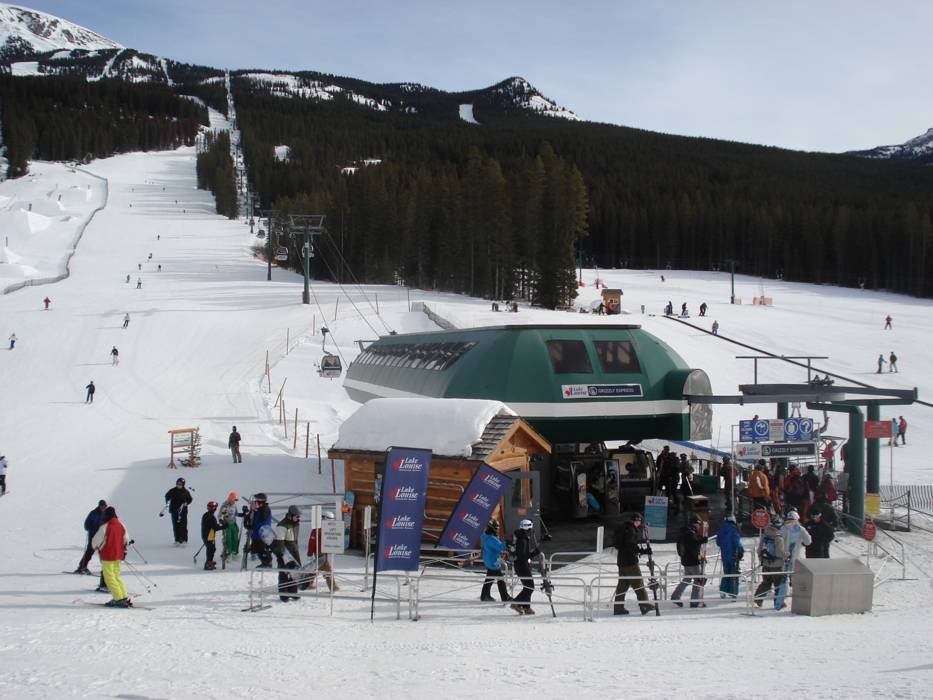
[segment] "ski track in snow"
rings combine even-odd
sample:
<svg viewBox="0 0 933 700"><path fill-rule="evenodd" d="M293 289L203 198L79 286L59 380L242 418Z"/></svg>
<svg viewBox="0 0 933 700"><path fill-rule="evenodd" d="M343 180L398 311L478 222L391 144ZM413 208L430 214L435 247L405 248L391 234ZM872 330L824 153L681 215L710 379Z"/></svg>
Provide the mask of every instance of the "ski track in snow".
<svg viewBox="0 0 933 700"><path fill-rule="evenodd" d="M330 465L325 453L353 408L337 380L319 379L320 325L326 322L347 363L358 353L354 341L374 334L334 285L314 284L317 305L300 305L301 277L275 268L268 283L265 265L251 256L248 226L215 216L209 194L195 190L193 149L129 155L93 162L86 170L108 180L110 200L86 227L65 280L0 296L0 338L17 333L17 348L0 352L0 448L9 460L9 494L0 500L0 516L6 526L0 569L2 698L296 696L303 687L324 694L421 698L494 692L549 698L580 694L596 698L758 698L830 692L839 697L929 697L933 673L928 644L933 534L919 530L900 536L909 547L911 581L885 583L876 590L876 609L867 615L809 618L769 612L749 619L740 606L619 619L602 612L595 623L581 622L579 607L560 606L553 621L539 591L534 594L535 618L520 618L505 607L423 607L420 622L395 621L393 607L381 601L371 625L366 601L338 599L331 618L326 600L307 600L244 614L248 577L234 560L227 571L206 572L192 565L204 504L229 492L330 490ZM656 315L667 300L710 303L712 315L695 323L720 321L722 333L787 354L830 354L820 368L885 386L920 387L921 399L933 396L933 359L916 351L929 345L931 301L870 292L766 281L774 307L728 306L728 274L667 271L665 284L656 272L599 271L610 287L623 287L630 316L601 318L556 312L492 313L486 301L410 290L410 300L422 300L460 326L539 322L641 322L695 365L708 371L719 394L751 379L751 369L733 347ZM102 496L114 505L148 564L131 551L128 561L158 586L150 592L126 565L123 580L150 612L91 608L71 601L108 599L91 591L97 580L58 573L75 567L83 549L82 518ZM930 409L893 407L909 417L908 446L895 451L897 481L930 483ZM180 474L196 489L189 521L190 545L174 548L167 519L158 517L162 496ZM408 312L409 291L393 286L369 286L365 293L399 333L434 328L423 314ZM195 426L202 430L204 464L198 469L168 470L168 429ZM43 165L38 176L0 184L0 196L23 201L39 197L35 184L86 183L63 166ZM713 433L726 445L730 424L755 412L770 416L773 407L716 408ZM299 446L276 420L275 397L284 381L288 419L299 410ZM37 232L31 259L60 259L61 238ZM769 362L758 367L762 381L802 381L801 371ZM874 357L893 348L902 359L899 375L873 375ZM242 434L243 464L232 465L225 440L234 423ZM581 305L597 297L594 271L584 271ZM833 552L862 555L864 544L846 535ZM759 281L738 277L738 296L758 294ZM84 405L84 385L92 378L99 388L92 406ZM673 545L657 545L659 564L674 559ZM272 363L271 394L262 375L267 349ZM310 423L311 459L304 460L304 429ZM370 313L360 290L347 287L360 309ZM345 556L338 567L361 569L359 557ZM111 368L107 353L116 344L121 365ZM880 330L886 313L895 317L893 333ZM318 476L316 435L325 456ZM478 584L462 595L478 598ZM835 415L830 433L843 428Z"/></svg>

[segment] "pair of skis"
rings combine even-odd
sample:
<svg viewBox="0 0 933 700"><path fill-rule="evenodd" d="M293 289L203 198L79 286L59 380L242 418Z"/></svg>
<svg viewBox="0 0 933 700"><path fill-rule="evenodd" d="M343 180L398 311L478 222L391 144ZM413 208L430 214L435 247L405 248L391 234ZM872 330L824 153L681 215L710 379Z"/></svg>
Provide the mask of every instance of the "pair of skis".
<svg viewBox="0 0 933 700"><path fill-rule="evenodd" d="M554 587L550 579L550 566L543 552L539 554L539 563L542 580L541 589L547 596L552 614L556 619L556 612L554 607L552 595Z"/></svg>

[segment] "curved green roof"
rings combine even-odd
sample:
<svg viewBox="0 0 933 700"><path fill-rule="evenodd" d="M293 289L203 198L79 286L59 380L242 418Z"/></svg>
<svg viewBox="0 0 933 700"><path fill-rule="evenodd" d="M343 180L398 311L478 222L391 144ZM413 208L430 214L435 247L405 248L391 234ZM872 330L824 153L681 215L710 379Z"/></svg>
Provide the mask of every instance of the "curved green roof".
<svg viewBox="0 0 933 700"><path fill-rule="evenodd" d="M688 382L693 393L709 393L709 383L703 370L691 370L671 347L636 325L519 325L384 336L370 346L349 366L344 385L351 397L362 402L375 397L424 397L493 399L504 402L552 442L580 442L600 440L657 438L678 439L699 439L709 432L708 412L694 411L695 425L691 426L691 411L683 397Z"/></svg>

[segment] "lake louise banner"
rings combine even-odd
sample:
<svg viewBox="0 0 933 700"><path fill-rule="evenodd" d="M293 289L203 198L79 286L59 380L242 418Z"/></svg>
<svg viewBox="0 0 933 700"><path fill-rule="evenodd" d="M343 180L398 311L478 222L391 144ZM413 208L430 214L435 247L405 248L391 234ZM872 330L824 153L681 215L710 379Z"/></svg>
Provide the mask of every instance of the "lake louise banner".
<svg viewBox="0 0 933 700"><path fill-rule="evenodd" d="M440 546L455 549L473 549L490 518L492 513L511 482L511 478L483 463L477 471L466 489L447 523L439 541Z"/></svg>
<svg viewBox="0 0 933 700"><path fill-rule="evenodd" d="M375 571L412 571L418 568L429 468L433 452L429 450L392 447L386 452L385 473L382 486L381 511L378 532L378 544L375 555Z"/></svg>

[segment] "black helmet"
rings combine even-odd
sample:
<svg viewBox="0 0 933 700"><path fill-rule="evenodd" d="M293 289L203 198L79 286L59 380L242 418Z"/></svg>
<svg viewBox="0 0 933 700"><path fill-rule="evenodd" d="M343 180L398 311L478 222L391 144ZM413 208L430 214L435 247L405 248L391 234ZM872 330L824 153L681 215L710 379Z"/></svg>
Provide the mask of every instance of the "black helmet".
<svg viewBox="0 0 933 700"><path fill-rule="evenodd" d="M265 503L267 501L267 497L265 493L263 492L259 492L254 495L254 500Z"/></svg>
<svg viewBox="0 0 933 700"><path fill-rule="evenodd" d="M184 478L179 477L176 481L176 486L180 486L178 485L184 486L185 484L186 483Z"/></svg>
<svg viewBox="0 0 933 700"><path fill-rule="evenodd" d="M498 520L494 519L490 519L487 525L486 530L489 532L497 532L499 528L499 524Z"/></svg>

